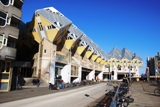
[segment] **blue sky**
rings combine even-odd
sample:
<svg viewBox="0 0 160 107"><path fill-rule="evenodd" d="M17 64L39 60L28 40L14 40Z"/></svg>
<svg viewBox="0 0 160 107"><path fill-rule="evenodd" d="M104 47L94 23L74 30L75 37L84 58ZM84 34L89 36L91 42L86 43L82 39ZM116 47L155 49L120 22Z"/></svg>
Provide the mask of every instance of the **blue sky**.
<svg viewBox="0 0 160 107"><path fill-rule="evenodd" d="M54 7L63 14L69 19L101 48L106 52L110 52L115 46L121 50L125 47L131 51L131 52L136 53L143 59L143 66L140 72L142 73L144 72L143 68L146 67L146 58L149 56L155 56L160 49L160 0L25 0L22 9L23 14L22 15L22 21L26 22L31 21L33 15L35 10L47 7Z"/></svg>

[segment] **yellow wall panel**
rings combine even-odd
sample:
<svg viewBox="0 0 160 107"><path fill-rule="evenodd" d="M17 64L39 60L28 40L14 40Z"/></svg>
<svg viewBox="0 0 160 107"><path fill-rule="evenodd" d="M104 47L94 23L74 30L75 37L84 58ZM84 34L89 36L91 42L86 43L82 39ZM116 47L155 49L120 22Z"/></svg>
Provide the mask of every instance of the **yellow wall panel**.
<svg viewBox="0 0 160 107"><path fill-rule="evenodd" d="M83 52L85 48L84 46L80 46L77 48L77 52L80 56L82 52Z"/></svg>
<svg viewBox="0 0 160 107"><path fill-rule="evenodd" d="M99 55L92 55L92 58L90 58L94 61L98 56Z"/></svg>
<svg viewBox="0 0 160 107"><path fill-rule="evenodd" d="M138 67L141 67L142 66L142 62L138 62Z"/></svg>
<svg viewBox="0 0 160 107"><path fill-rule="evenodd" d="M56 29L53 29L45 31L47 32L48 38L52 43L53 41L56 36L58 32L58 30Z"/></svg>
<svg viewBox="0 0 160 107"><path fill-rule="evenodd" d="M37 23L36 17L34 17L32 23L33 23L33 27L36 28L40 27L38 25L38 21Z"/></svg>
<svg viewBox="0 0 160 107"><path fill-rule="evenodd" d="M96 62L100 63L99 62L103 59L101 58L97 58Z"/></svg>
<svg viewBox="0 0 160 107"><path fill-rule="evenodd" d="M36 42L37 41L39 44L41 40L39 33L37 32L32 32L33 35Z"/></svg>
<svg viewBox="0 0 160 107"><path fill-rule="evenodd" d="M88 59L89 58L93 52L89 51L87 51L85 55Z"/></svg>
<svg viewBox="0 0 160 107"><path fill-rule="evenodd" d="M101 60L100 63L100 64L104 64L105 60Z"/></svg>
<svg viewBox="0 0 160 107"><path fill-rule="evenodd" d="M52 24L48 21L46 21L48 20L43 17L44 16L40 16L41 22L43 27L44 26L48 26Z"/></svg>
<svg viewBox="0 0 160 107"><path fill-rule="evenodd" d="M105 61L103 64L104 65L106 65L110 63Z"/></svg>
<svg viewBox="0 0 160 107"><path fill-rule="evenodd" d="M116 58L110 58L109 63L111 67L112 65L113 60L116 64L117 60Z"/></svg>
<svg viewBox="0 0 160 107"><path fill-rule="evenodd" d="M69 50L75 41L73 40L66 40L65 43L66 48Z"/></svg>
<svg viewBox="0 0 160 107"><path fill-rule="evenodd" d="M124 66L124 62L126 61L126 66L128 66L128 62L127 64L128 60L129 59L123 58L121 60L122 66Z"/></svg>
<svg viewBox="0 0 160 107"><path fill-rule="evenodd" d="M142 62L141 61L137 59L133 59L132 62L134 65L136 61L139 68L140 67L142 66Z"/></svg>

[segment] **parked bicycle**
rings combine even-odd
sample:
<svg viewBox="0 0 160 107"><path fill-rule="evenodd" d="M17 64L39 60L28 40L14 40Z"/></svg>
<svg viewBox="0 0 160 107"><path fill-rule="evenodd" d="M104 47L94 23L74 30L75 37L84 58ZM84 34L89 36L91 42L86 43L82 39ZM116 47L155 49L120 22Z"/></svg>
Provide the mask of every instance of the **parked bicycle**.
<svg viewBox="0 0 160 107"><path fill-rule="evenodd" d="M159 87L155 89L154 90L154 94L158 96L160 96L160 87Z"/></svg>

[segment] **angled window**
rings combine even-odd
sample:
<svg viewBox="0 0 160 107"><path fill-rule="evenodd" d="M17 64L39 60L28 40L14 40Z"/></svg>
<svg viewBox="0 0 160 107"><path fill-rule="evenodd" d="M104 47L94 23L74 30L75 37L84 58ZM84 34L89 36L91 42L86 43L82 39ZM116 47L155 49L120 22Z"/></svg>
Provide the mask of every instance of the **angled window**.
<svg viewBox="0 0 160 107"><path fill-rule="evenodd" d="M8 39L9 40L5 42L7 42L7 46L13 48L15 48L16 39L9 36Z"/></svg>
<svg viewBox="0 0 160 107"><path fill-rule="evenodd" d="M0 50L2 48L3 44L3 36L4 35L0 34Z"/></svg>
<svg viewBox="0 0 160 107"><path fill-rule="evenodd" d="M73 38L71 36L67 36L67 40L72 40Z"/></svg>
<svg viewBox="0 0 160 107"><path fill-rule="evenodd" d="M121 66L119 64L117 68L119 69L117 70L121 70Z"/></svg>
<svg viewBox="0 0 160 107"><path fill-rule="evenodd" d="M7 38L5 38L3 34L0 34L0 49L4 46L8 45L7 44Z"/></svg>
<svg viewBox="0 0 160 107"><path fill-rule="evenodd" d="M35 17L41 16L37 13L35 13Z"/></svg>
<svg viewBox="0 0 160 107"><path fill-rule="evenodd" d="M47 26L48 30L56 28L54 25L49 25L51 26Z"/></svg>
<svg viewBox="0 0 160 107"><path fill-rule="evenodd" d="M9 6L12 0L0 0L1 3L6 6Z"/></svg>
<svg viewBox="0 0 160 107"><path fill-rule="evenodd" d="M0 12L0 27L4 27L6 25L8 18L8 14L1 11Z"/></svg>
<svg viewBox="0 0 160 107"><path fill-rule="evenodd" d="M55 22L53 23L60 27L63 25L59 22Z"/></svg>
<svg viewBox="0 0 160 107"><path fill-rule="evenodd" d="M43 27L41 22L38 23L40 30L41 31L43 31Z"/></svg>
<svg viewBox="0 0 160 107"><path fill-rule="evenodd" d="M57 15L62 16L63 16L61 13L57 12L56 13Z"/></svg>
<svg viewBox="0 0 160 107"><path fill-rule="evenodd" d="M0 60L0 73L3 72L4 72L5 68L5 62L6 61Z"/></svg>

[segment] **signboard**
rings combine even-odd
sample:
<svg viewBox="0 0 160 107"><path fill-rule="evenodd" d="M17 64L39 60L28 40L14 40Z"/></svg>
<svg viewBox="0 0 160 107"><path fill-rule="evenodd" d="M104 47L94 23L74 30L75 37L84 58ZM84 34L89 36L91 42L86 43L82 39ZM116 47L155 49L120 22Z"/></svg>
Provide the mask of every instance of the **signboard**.
<svg viewBox="0 0 160 107"><path fill-rule="evenodd" d="M156 74L158 72L157 68L155 68L154 71Z"/></svg>
<svg viewBox="0 0 160 107"><path fill-rule="evenodd" d="M50 74L50 72L46 72L46 74Z"/></svg>

